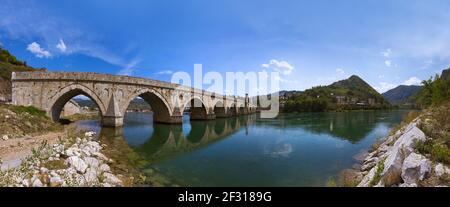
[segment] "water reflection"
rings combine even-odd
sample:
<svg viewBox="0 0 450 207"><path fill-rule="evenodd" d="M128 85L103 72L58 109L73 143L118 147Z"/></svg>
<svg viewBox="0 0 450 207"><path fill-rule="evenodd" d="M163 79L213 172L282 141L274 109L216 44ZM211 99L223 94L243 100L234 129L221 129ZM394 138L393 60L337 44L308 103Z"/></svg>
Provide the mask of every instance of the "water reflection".
<svg viewBox="0 0 450 207"><path fill-rule="evenodd" d="M172 159L178 156L200 149L223 139L241 130L247 130L248 126L254 123L256 119L256 115L252 115L207 121L187 121L181 125L159 124L152 124L150 115L144 116L134 113L125 119L125 127L116 129L102 128L100 133L102 137L112 137L112 139L119 139L126 140L132 149L151 163L161 162L168 159ZM141 127L146 124L150 127ZM136 131L136 127L142 128ZM137 120L141 120L139 123Z"/></svg>
<svg viewBox="0 0 450 207"><path fill-rule="evenodd" d="M377 125L384 123L388 124L401 122L403 116L392 116L392 112L386 111L352 111L350 112L340 112L318 113L281 114L276 121L272 120L267 121L265 120L260 120L256 123L259 125L276 127L277 128L298 128L300 127L311 132L316 133L327 134L340 139L346 140L354 144L355 144L367 137ZM399 111L395 111L394 113L399 113ZM400 113L407 113L405 112L400 111Z"/></svg>
<svg viewBox="0 0 450 207"><path fill-rule="evenodd" d="M169 177L181 185L194 186L321 186L331 177L336 176L342 169L351 167L354 163L353 156L362 150L368 148L377 138L385 136L393 124L399 123L406 111L365 111L361 112L283 114L276 119L258 119L256 115L219 119L208 121L191 121L185 116L183 125L153 124L151 113L129 113L125 118L125 125L122 129L99 128L95 121L88 121L77 123L81 126L97 128L101 135L102 142L107 144L109 149L120 155L112 159L119 160L124 167L130 163L135 166L143 172L156 170Z"/></svg>

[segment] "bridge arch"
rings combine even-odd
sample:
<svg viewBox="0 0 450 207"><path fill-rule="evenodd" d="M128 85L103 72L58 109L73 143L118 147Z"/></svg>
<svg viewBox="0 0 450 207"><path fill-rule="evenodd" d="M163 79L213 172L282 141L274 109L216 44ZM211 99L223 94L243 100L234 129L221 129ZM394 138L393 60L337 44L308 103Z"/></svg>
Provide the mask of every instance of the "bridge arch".
<svg viewBox="0 0 450 207"><path fill-rule="evenodd" d="M141 97L145 102L149 104L153 112L153 118L154 122L157 122L170 123L174 122L172 115L173 113L169 104L167 101L161 94L154 90L149 88L145 88L145 89L138 90L138 91L128 96L123 105L121 110L123 115L124 114L125 114L128 107L132 100L138 97Z"/></svg>
<svg viewBox="0 0 450 207"><path fill-rule="evenodd" d="M105 113L105 104L96 93L87 87L83 85L75 83L77 84L71 84L63 88L56 93L51 99L49 103L49 109L47 113L52 119L54 121L59 121L61 112L64 107L66 103L74 97L79 95L83 95L89 98L96 104L100 111L100 116L101 114L102 118Z"/></svg>
<svg viewBox="0 0 450 207"><path fill-rule="evenodd" d="M227 117L227 113L228 113L227 109L223 100L219 100L215 101L215 102L213 106L215 108L213 109L214 113L217 118Z"/></svg>
<svg viewBox="0 0 450 207"><path fill-rule="evenodd" d="M185 111L186 107L189 107L190 111L190 119L193 120L206 120L215 118L216 117L212 117L210 113L208 113L208 110L206 105L202 99L198 96L193 96L189 98L188 98L185 103L184 103L181 111L182 113Z"/></svg>

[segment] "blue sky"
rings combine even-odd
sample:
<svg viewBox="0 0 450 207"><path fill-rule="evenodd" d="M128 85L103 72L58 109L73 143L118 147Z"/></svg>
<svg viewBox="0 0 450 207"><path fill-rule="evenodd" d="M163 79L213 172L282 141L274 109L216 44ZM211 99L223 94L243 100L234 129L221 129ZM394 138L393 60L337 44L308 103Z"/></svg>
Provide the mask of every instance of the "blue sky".
<svg viewBox="0 0 450 207"><path fill-rule="evenodd" d="M354 74L359 75L379 91L383 92L400 84L416 84L450 66L450 1L428 0L339 0L293 1L237 0L211 1L207 0L151 1L126 1L92 0L64 1L55 0L23 1L0 0L0 44L33 67L45 67L53 71L88 71L115 74L123 74L154 79L169 81L173 72L184 71L191 73L196 63L203 64L203 71L268 71L277 70L282 72L281 89L302 90L318 85L326 85Z"/></svg>

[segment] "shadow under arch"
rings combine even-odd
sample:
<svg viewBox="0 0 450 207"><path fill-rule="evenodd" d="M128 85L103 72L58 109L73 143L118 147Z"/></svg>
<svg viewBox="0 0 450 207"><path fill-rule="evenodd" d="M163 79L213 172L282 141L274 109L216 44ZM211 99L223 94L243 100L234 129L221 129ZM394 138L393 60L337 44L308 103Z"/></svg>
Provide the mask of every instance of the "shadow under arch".
<svg viewBox="0 0 450 207"><path fill-rule="evenodd" d="M86 87L78 84L74 84L67 86L59 91L54 97L51 102L51 107L49 112L49 116L53 119L52 120L56 122L60 120L60 116L63 108L64 108L65 104L73 98L79 95L83 95L87 97L93 101L99 110L100 112L100 116L102 117L105 111L104 110L104 105L99 97L92 91Z"/></svg>
<svg viewBox="0 0 450 207"><path fill-rule="evenodd" d="M166 100L158 93L152 90L148 89L144 90L142 90L130 96L127 101L126 101L123 109L122 110L123 114L125 114L127 109L130 104L132 100L138 97L142 98L147 104L149 104L152 110L153 114L153 122L169 123L171 122L170 118L171 118L172 113L168 104Z"/></svg>
<svg viewBox="0 0 450 207"><path fill-rule="evenodd" d="M188 110L189 111L189 115L191 120L204 120L208 119L208 115L206 107L202 100L198 97L194 96L187 100L184 105L183 108L182 112L185 112L183 111Z"/></svg>
<svg viewBox="0 0 450 207"><path fill-rule="evenodd" d="M214 113L217 119L218 118L222 118L227 117L227 113L226 108L223 101L221 100L217 101L214 105Z"/></svg>

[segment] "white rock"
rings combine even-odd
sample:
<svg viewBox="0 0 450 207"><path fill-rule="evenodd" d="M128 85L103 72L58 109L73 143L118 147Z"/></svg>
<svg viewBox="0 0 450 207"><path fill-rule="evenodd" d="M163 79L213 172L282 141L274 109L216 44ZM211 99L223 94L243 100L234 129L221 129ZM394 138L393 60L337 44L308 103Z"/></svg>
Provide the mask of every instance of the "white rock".
<svg viewBox="0 0 450 207"><path fill-rule="evenodd" d="M90 132L86 132L85 135L87 137L91 137L95 135L95 132L91 131Z"/></svg>
<svg viewBox="0 0 450 207"><path fill-rule="evenodd" d="M5 141L9 139L8 135L3 135L2 137L3 141L4 139Z"/></svg>
<svg viewBox="0 0 450 207"><path fill-rule="evenodd" d="M62 185L64 181L60 178L62 177L56 176L55 177L51 177L50 180L50 186L53 187L57 187L62 186Z"/></svg>
<svg viewBox="0 0 450 207"><path fill-rule="evenodd" d="M80 156L80 149L73 147L71 147L66 150L65 151L65 155L67 155L69 157L76 156Z"/></svg>
<svg viewBox="0 0 450 207"><path fill-rule="evenodd" d="M85 173L86 170L88 166L87 165L83 160L76 156L70 156L66 161L70 166L75 168L75 170L81 173Z"/></svg>
<svg viewBox="0 0 450 207"><path fill-rule="evenodd" d="M92 148L92 152L101 150L102 148L98 142L90 141L86 143L86 145Z"/></svg>
<svg viewBox="0 0 450 207"><path fill-rule="evenodd" d="M40 168L40 173L47 173L49 170L47 168L43 167Z"/></svg>
<svg viewBox="0 0 450 207"><path fill-rule="evenodd" d="M436 175L439 177L441 177L446 174L450 174L450 169L442 164L440 163L436 165L434 170Z"/></svg>
<svg viewBox="0 0 450 207"><path fill-rule="evenodd" d="M387 157L384 164L385 166L382 175L381 179L382 183L386 186L391 186L401 182L402 165L405 158L414 150L413 148L415 144L418 140L425 140L426 138L425 134L418 128L416 127L416 123L413 122L406 127L404 132L397 140L387 153Z"/></svg>
<svg viewBox="0 0 450 207"><path fill-rule="evenodd" d="M97 185L99 183L97 171L95 169L89 168L85 174L84 177L86 181L88 184L88 185L92 186L93 185Z"/></svg>
<svg viewBox="0 0 450 207"><path fill-rule="evenodd" d="M402 172L401 176L404 182L404 183L409 184L415 183L420 180L423 180L429 177L431 172L431 161L430 161L420 154L412 153L404 160L402 168Z"/></svg>
<svg viewBox="0 0 450 207"><path fill-rule="evenodd" d="M103 172L110 172L110 167L106 164L101 164L99 168L100 171Z"/></svg>
<svg viewBox="0 0 450 207"><path fill-rule="evenodd" d="M398 186L400 187L417 187L417 184L415 183L403 183Z"/></svg>
<svg viewBox="0 0 450 207"><path fill-rule="evenodd" d="M23 179L21 182L22 185L26 187L29 187L29 183L28 179Z"/></svg>
<svg viewBox="0 0 450 207"><path fill-rule="evenodd" d="M376 169L375 167L373 168L369 171L367 175L365 175L363 179L357 186L358 187L368 187L370 182L373 178L375 175Z"/></svg>
<svg viewBox="0 0 450 207"><path fill-rule="evenodd" d="M44 184L40 181L41 180L37 178L33 180L32 185L34 187L42 187L43 185Z"/></svg>
<svg viewBox="0 0 450 207"><path fill-rule="evenodd" d="M375 162L369 162L365 164L361 167L362 172L363 171L367 171L373 168L377 163Z"/></svg>
<svg viewBox="0 0 450 207"><path fill-rule="evenodd" d="M97 158L90 157L87 157L83 158L83 159L88 166L94 168L98 168L100 163L99 160L95 159Z"/></svg>
<svg viewBox="0 0 450 207"><path fill-rule="evenodd" d="M103 172L103 175L105 178L104 182L114 185L121 185L122 183L123 182L114 175L110 173L105 172L104 174Z"/></svg>
<svg viewBox="0 0 450 207"><path fill-rule="evenodd" d="M96 153L92 153L92 155L104 161L108 161L108 158L106 156L99 152L94 152Z"/></svg>

